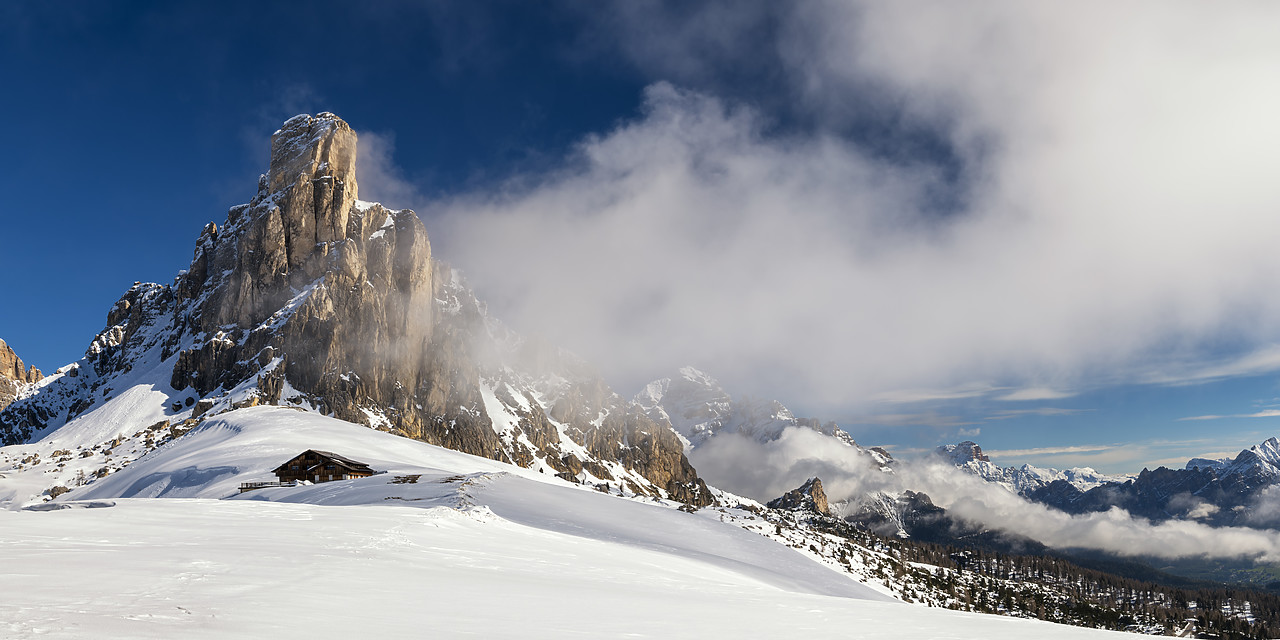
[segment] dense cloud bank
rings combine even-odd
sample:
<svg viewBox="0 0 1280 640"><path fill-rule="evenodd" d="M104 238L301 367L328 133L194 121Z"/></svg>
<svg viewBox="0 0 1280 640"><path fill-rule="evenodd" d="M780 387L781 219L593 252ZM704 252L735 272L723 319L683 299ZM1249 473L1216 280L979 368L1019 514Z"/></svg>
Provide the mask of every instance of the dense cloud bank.
<svg viewBox="0 0 1280 640"><path fill-rule="evenodd" d="M785 399L814 413L883 401L985 396L1008 400L1059 399L1090 385L1193 382L1280 369L1280 265L1273 242L1280 234L1280 121L1275 69L1280 68L1280 5L1269 3L1114 2L957 4L925 1L884 3L624 3L594 17L595 35L578 44L623 56L651 80L639 115L581 141L574 154L554 169L515 176L502 187L437 199L420 198L379 154L362 149L361 183L372 193L393 193L426 216L442 255L462 268L499 318L579 352L625 390L687 363L715 372L728 387ZM845 451L791 432L770 448L726 437L694 455L693 461L712 483L765 500L820 474L833 496L896 486L925 491L957 515L994 526L1011 524L1047 544L1097 547L1124 553L1280 556L1274 531L1212 530L1189 521L1150 525L1116 511L1079 517L1055 513L940 466L906 465L895 478L869 473ZM369 137L369 146L387 151L389 140Z"/></svg>
<svg viewBox="0 0 1280 640"><path fill-rule="evenodd" d="M982 384L1064 389L1092 382L1177 381L1233 369L1226 361L1280 340L1280 298L1280 269L1271 240L1280 232L1280 192L1271 174L1280 161L1280 92L1270 78L1280 63L1280 7L1268 4L1112 3L1031 4L813 3L740 12L719 4L672 13L659 4L628 5L600 28L618 27L615 44L652 78L641 115L587 139L559 169L514 177L505 188L419 204L446 250L504 319L579 351L625 387L689 362L717 372L727 383L815 407L857 404L886 391ZM770 100L717 83L728 66L759 64L769 70ZM677 21L707 29L665 29Z"/></svg>
<svg viewBox="0 0 1280 640"><path fill-rule="evenodd" d="M1029 537L1051 547L1100 549L1126 556L1256 558L1270 562L1280 561L1280 531L1239 527L1213 528L1190 520L1173 520L1157 524L1132 516L1118 507L1103 513L1071 515L1026 500L1000 486L985 481L939 460L923 459L900 461L891 475L872 465L869 457L830 438L805 429L788 429L778 441L763 444L734 434L718 436L692 453L690 459L712 485L765 502L817 475L822 478L829 501L855 500L875 490L895 493L906 489L926 493L936 504L947 509L955 518ZM1258 510L1259 525L1273 524L1278 510L1273 495Z"/></svg>

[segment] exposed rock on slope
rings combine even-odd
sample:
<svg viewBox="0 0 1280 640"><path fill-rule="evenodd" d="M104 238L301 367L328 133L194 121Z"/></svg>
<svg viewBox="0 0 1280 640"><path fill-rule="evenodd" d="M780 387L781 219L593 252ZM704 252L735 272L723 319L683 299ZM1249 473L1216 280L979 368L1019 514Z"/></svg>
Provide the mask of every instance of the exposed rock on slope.
<svg viewBox="0 0 1280 640"><path fill-rule="evenodd" d="M142 386L163 395L162 414L174 424L240 406L263 403L295 405L450 448L620 490L668 497L695 504L709 504L712 496L685 457L677 434L620 399L587 365L554 348L529 342L501 327L449 267L433 258L425 227L412 210L395 211L357 199L355 132L336 115L292 117L273 135L270 167L251 203L233 207L221 227L211 223L200 234L191 265L169 285L136 283L110 310L106 325L81 361L65 368L40 392L0 413L0 437L9 444L34 440L109 405L127 388Z"/></svg>
<svg viewBox="0 0 1280 640"><path fill-rule="evenodd" d="M810 479L801 486L768 503L767 507L793 511L798 510L811 512L829 516L831 513L826 495L823 489L821 480L815 477Z"/></svg>
<svg viewBox="0 0 1280 640"><path fill-rule="evenodd" d="M43 376L41 372L34 367L27 367L7 343L0 339L0 409L2 409L13 401L26 387L39 381Z"/></svg>

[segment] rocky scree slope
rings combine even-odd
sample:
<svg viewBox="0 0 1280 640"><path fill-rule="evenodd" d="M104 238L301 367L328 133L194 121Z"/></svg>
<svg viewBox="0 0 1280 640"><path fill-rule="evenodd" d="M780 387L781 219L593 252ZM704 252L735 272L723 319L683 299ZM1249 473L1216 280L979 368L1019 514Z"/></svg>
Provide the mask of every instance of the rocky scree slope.
<svg viewBox="0 0 1280 640"><path fill-rule="evenodd" d="M40 381L43 377L42 373L34 367L27 367L8 344L0 339L0 409L6 407L31 386Z"/></svg>
<svg viewBox="0 0 1280 640"><path fill-rule="evenodd" d="M356 135L337 115L322 113L292 117L272 137L270 165L250 203L231 208L224 225L208 224L199 236L191 265L170 284L136 283L109 311L106 325L80 361L60 369L45 385L0 412L0 441L8 445L35 441L59 429L103 435L103 428L86 426L94 413L109 408L121 434L144 428L158 414L170 425L187 425L222 411L259 404L290 404L460 451L512 463L619 492L667 497L695 505L710 504L713 496L683 454L681 440L665 422L652 419L613 392L588 365L560 349L515 335L491 317L454 271L432 256L427 232L415 213L357 200Z"/></svg>

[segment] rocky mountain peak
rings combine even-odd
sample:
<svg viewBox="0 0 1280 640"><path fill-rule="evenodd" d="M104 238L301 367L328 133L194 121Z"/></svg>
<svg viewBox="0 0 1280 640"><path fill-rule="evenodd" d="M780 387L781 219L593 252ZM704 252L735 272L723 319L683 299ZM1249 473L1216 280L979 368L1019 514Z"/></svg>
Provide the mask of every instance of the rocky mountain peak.
<svg viewBox="0 0 1280 640"><path fill-rule="evenodd" d="M333 113L323 112L314 116L301 114L289 119L272 135L271 156L267 179L268 190L273 194L303 179L309 180L327 176L344 183L346 193L353 202L357 195L355 164L357 151L357 136L348 124Z"/></svg>
<svg viewBox="0 0 1280 640"><path fill-rule="evenodd" d="M981 447L972 441L964 441L953 445L945 445L938 448L936 452L939 455L950 458L955 464L961 464L973 460L984 462L990 462L990 458L983 453Z"/></svg>
<svg viewBox="0 0 1280 640"><path fill-rule="evenodd" d="M19 382L30 383L36 382L43 378L43 374L33 366L28 368L23 361L5 341L0 338L0 377Z"/></svg>
<svg viewBox="0 0 1280 640"><path fill-rule="evenodd" d="M162 417L172 424L258 404L287 404L456 450L523 466L616 492L666 497L701 506L714 499L683 453L683 442L664 420L653 420L615 394L591 368L554 348L520 338L491 317L457 272L433 258L426 228L415 213L357 200L356 165L357 137L349 125L332 113L293 116L273 135L269 166L251 203L231 207L223 224L208 223L198 238L190 266L169 285L137 283L108 311L107 324L81 360L40 393L0 412L0 442L20 443L81 423L71 431L94 434L151 427ZM154 392L149 407L141 401L94 414L137 386Z"/></svg>
<svg viewBox="0 0 1280 640"><path fill-rule="evenodd" d="M685 366L680 368L678 372L680 379L697 386L705 387L711 389L719 389L719 385L717 381L708 374L692 366Z"/></svg>
<svg viewBox="0 0 1280 640"><path fill-rule="evenodd" d="M37 382L43 378L42 373L34 367L27 367L8 344L0 339L0 410L12 402L24 386Z"/></svg>
<svg viewBox="0 0 1280 640"><path fill-rule="evenodd" d="M820 479L816 477L810 479L798 488L790 491L778 498L769 502L767 506L778 509L789 510L799 510L812 512L824 515L831 515L829 504Z"/></svg>

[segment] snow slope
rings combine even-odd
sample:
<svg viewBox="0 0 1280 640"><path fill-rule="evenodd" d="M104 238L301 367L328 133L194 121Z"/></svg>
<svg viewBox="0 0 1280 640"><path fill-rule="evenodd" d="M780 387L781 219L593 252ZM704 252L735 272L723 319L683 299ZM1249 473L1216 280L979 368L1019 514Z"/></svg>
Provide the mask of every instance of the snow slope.
<svg viewBox="0 0 1280 640"><path fill-rule="evenodd" d="M914 605L798 592L767 584L739 571L676 553L560 531L534 528L474 509L344 506L203 500L121 500L112 508L0 513L7 543L1 546L0 629L7 638L309 638L322 628L326 635L373 637L583 638L850 637L947 638L1102 638L1101 632L1020 619L959 613Z"/></svg>
<svg viewBox="0 0 1280 640"><path fill-rule="evenodd" d="M1011 618L955 612L902 603L758 532L726 523L714 508L688 514L669 501L612 496L544 474L388 435L367 428L284 407L252 407L217 416L118 471L33 510L1 511L0 636L15 638L310 637L322 624L326 633L400 637L846 637L851 633L873 637L1086 638L1100 632ZM269 468L307 448L331 450L387 472L358 480L236 493L239 482L269 479Z"/></svg>

